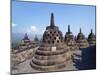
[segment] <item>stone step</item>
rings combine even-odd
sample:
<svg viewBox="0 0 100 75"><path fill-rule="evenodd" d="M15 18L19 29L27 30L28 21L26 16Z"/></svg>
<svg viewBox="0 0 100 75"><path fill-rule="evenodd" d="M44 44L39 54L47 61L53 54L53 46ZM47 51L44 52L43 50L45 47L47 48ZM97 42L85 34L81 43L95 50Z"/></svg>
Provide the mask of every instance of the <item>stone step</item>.
<svg viewBox="0 0 100 75"><path fill-rule="evenodd" d="M35 52L42 55L55 55L60 54L68 51L66 50L68 49L62 48L64 49L58 50L53 51L51 50L46 51L38 50Z"/></svg>
<svg viewBox="0 0 100 75"><path fill-rule="evenodd" d="M58 55L47 56L39 55L35 54L34 56L36 59L43 60L51 59L55 60L58 56L58 58L61 57L67 57L66 53Z"/></svg>
<svg viewBox="0 0 100 75"><path fill-rule="evenodd" d="M67 50L65 49L60 51L59 50L53 51L43 51L37 50L35 54L40 55L49 56L53 55L57 55L62 54L67 52Z"/></svg>
<svg viewBox="0 0 100 75"><path fill-rule="evenodd" d="M67 66L67 62L67 61L60 64L49 66L43 66L37 65L32 62L30 62L31 67L38 70L47 71L54 71L61 70L61 69L66 67Z"/></svg>
<svg viewBox="0 0 100 75"><path fill-rule="evenodd" d="M34 58L33 57L32 62L38 65L46 66L51 65L59 64L65 62L66 61L66 57L62 58L64 57L61 57L54 60L52 59L46 60L39 60Z"/></svg>

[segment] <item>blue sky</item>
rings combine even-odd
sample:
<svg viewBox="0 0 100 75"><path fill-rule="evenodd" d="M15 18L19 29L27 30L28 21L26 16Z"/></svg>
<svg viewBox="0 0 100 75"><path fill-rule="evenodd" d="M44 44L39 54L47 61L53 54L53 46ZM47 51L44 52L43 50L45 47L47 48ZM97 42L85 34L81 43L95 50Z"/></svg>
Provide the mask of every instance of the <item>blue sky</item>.
<svg viewBox="0 0 100 75"><path fill-rule="evenodd" d="M26 2L19 2L13 1L12 4L12 32L15 33L23 33L21 34L28 32L28 34L34 34L32 35L41 34L41 36L44 30L45 30L46 26L50 25L50 20L51 12L53 12L54 13L55 25L59 27L59 30L61 30L64 36L67 31L68 25L69 23L70 25L71 30L75 36L76 35L77 35L81 26L82 30L82 31L86 37L90 33L90 29L92 28L94 33L95 33L95 6L86 6L76 5L62 4L58 4L42 3Z"/></svg>

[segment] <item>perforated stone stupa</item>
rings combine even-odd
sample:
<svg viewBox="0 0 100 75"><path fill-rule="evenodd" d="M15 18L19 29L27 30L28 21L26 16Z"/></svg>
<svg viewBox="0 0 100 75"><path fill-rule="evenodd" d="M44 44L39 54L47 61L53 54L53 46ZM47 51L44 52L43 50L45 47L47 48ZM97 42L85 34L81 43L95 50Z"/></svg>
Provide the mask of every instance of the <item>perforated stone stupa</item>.
<svg viewBox="0 0 100 75"><path fill-rule="evenodd" d="M80 27L80 31L77 36L77 43L80 49L81 48L87 48L89 45L87 40L81 30L81 29Z"/></svg>
<svg viewBox="0 0 100 75"><path fill-rule="evenodd" d="M66 44L70 49L71 50L79 50L79 46L78 48L76 41L75 42L75 38L73 34L70 30L70 25L68 25L68 33L67 31L65 35L65 39L64 39Z"/></svg>
<svg viewBox="0 0 100 75"><path fill-rule="evenodd" d="M96 38L91 28L91 32L88 36L88 41L90 45L91 46L96 45Z"/></svg>
<svg viewBox="0 0 100 75"><path fill-rule="evenodd" d="M32 62L31 60L30 64L33 69L44 71L60 71L65 69L68 65L68 60L70 59L70 55L68 55L68 50L69 50L65 44L64 41L62 33L57 26L55 26L54 20L54 16L52 12L51 17L51 19L50 26L47 26L45 32L44 32L42 41L40 46L36 51L35 55L33 57Z"/></svg>

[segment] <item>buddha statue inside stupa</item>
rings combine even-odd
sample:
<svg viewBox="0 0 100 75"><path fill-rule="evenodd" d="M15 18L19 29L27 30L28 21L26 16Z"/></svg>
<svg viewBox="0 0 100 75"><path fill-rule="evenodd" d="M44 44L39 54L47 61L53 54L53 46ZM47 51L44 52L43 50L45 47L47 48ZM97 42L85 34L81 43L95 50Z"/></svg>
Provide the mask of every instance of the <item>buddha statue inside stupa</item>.
<svg viewBox="0 0 100 75"><path fill-rule="evenodd" d="M64 39L66 44L70 49L71 50L79 50L79 47L78 47L76 42L74 36L70 30L70 25L68 25L68 33L67 31L65 35L65 39Z"/></svg>
<svg viewBox="0 0 100 75"><path fill-rule="evenodd" d="M80 31L77 36L77 43L80 49L81 48L87 48L89 45L87 40L81 30L81 29L80 27Z"/></svg>
<svg viewBox="0 0 100 75"><path fill-rule="evenodd" d="M91 32L88 36L88 41L90 46L92 46L96 45L96 38L91 28Z"/></svg>
<svg viewBox="0 0 100 75"><path fill-rule="evenodd" d="M69 64L68 63L70 62L68 62L70 58L70 54L68 53L68 49L69 50L64 42L63 36L62 33L57 26L56 27L54 21L54 17L53 13L51 13L51 17L50 26L47 26L45 31L43 35L41 43L39 47L36 51L33 57L31 62L30 63L31 67L34 69L42 71L58 71L65 70ZM68 69L70 69L69 67Z"/></svg>

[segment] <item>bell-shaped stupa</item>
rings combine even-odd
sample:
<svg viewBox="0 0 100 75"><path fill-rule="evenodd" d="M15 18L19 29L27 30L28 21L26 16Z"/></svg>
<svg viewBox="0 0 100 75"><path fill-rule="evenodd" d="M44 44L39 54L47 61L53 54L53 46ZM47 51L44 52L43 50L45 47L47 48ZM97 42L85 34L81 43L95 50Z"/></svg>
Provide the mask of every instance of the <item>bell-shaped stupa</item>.
<svg viewBox="0 0 100 75"><path fill-rule="evenodd" d="M88 36L88 41L90 46L92 46L96 45L96 38L91 28L91 32Z"/></svg>
<svg viewBox="0 0 100 75"><path fill-rule="evenodd" d="M66 44L70 49L70 50L74 51L75 50L79 50L79 46L78 48L77 44L75 40L75 37L74 36L70 30L70 25L68 25L68 33L67 31L65 35L65 39L64 39Z"/></svg>
<svg viewBox="0 0 100 75"><path fill-rule="evenodd" d="M45 31L43 35L43 38L39 47L36 51L36 52L33 57L32 62L31 60L30 64L33 69L44 71L59 71L63 70L68 66L68 62L70 58L70 54L69 56L68 51L69 50L64 42L63 36L62 33L57 26L55 26L54 20L54 16L52 12L51 15L51 19L50 26L47 26Z"/></svg>
<svg viewBox="0 0 100 75"><path fill-rule="evenodd" d="M87 40L81 30L81 29L80 27L80 31L77 36L77 43L80 49L81 48L87 48L89 45Z"/></svg>
<svg viewBox="0 0 100 75"><path fill-rule="evenodd" d="M26 32L25 35L23 39L22 39L20 44L19 47L19 51L22 50L24 50L30 47L30 42L31 44L30 38L29 40L28 36Z"/></svg>
<svg viewBox="0 0 100 75"><path fill-rule="evenodd" d="M36 42L39 42L39 40L37 36L35 36L34 41L34 42L38 43Z"/></svg>
<svg viewBox="0 0 100 75"><path fill-rule="evenodd" d="M31 41L28 37L27 33L25 33L25 35L23 39L21 41L20 45L18 47L18 52L30 49L31 48L32 48L36 47L35 43Z"/></svg>

